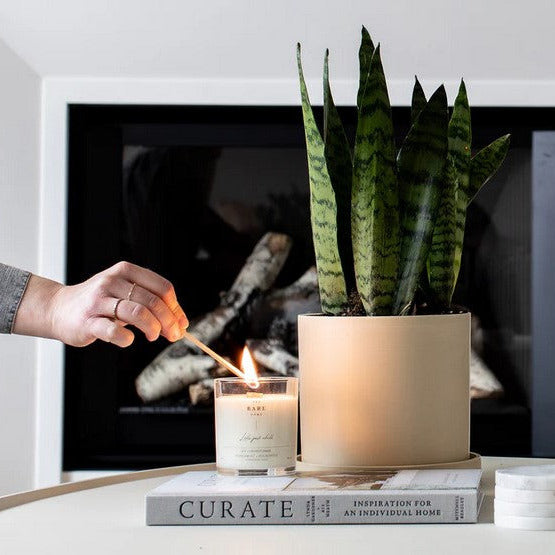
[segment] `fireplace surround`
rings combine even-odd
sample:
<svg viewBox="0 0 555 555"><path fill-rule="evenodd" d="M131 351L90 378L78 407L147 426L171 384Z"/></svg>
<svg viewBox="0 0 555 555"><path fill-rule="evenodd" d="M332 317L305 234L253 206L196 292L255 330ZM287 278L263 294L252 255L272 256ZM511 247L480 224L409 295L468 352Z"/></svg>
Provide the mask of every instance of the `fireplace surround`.
<svg viewBox="0 0 555 555"><path fill-rule="evenodd" d="M281 277L283 284L296 278L312 261L308 224L307 185L300 108L284 106L140 106L75 104L69 107L68 224L67 271L68 282L78 281L122 258L150 266L173 279L179 292L195 291L181 302L193 317L217 302L218 292L226 288L257 236L265 229L276 226L296 238L296 251ZM532 224L531 151L533 131L548 130L555 111L549 108L476 108L472 111L475 142L479 148L501 133L512 132L512 148L504 169L479 197L469 215L466 255L456 298L481 317L486 360L505 385L506 398L472 401L472 448L484 454L526 455L531 453L533 390L538 369L531 366ZM163 347L138 340L133 350L116 352L110 345L94 345L84 350L65 350L64 470L142 467L213 460L213 415L210 407L190 408L183 397L145 406L134 395L131 378ZM202 192L193 202L209 208L210 215L198 209L183 213L191 198L183 196L186 188L174 186L187 180ZM408 108L393 108L401 134L407 129ZM137 193L142 174L149 178L151 196ZM345 120L352 127L354 109L343 108ZM183 261L188 258L196 272L183 271ZM536 445L539 454L548 455L550 447ZM156 214L151 208L165 203L166 209ZM135 190L132 204L130 190Z"/></svg>

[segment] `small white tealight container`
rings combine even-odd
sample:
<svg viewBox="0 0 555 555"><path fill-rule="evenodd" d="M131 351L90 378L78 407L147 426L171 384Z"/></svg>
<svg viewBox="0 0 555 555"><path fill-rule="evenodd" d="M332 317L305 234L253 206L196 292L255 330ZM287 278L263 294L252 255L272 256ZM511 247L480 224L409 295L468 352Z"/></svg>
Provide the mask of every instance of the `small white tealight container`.
<svg viewBox="0 0 555 555"><path fill-rule="evenodd" d="M495 477L495 484L500 487L514 489L532 491L536 490L547 491L555 491L555 465L531 465L529 466L521 466L496 470Z"/></svg>
<svg viewBox="0 0 555 555"><path fill-rule="evenodd" d="M258 388L254 388L241 378L219 378L214 380L215 402L216 462L218 472L223 474L280 476L294 473L297 452L298 400L298 379L293 377L260 377Z"/></svg>

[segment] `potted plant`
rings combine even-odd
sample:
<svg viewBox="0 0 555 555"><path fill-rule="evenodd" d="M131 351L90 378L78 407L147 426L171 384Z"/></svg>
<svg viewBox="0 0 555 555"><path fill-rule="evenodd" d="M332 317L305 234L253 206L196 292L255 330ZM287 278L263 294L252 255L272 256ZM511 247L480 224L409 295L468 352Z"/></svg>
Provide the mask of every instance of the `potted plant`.
<svg viewBox="0 0 555 555"><path fill-rule="evenodd" d="M316 124L302 70L300 44L297 54L310 183L311 219L323 314L299 316L299 336L302 460L310 464L333 467L422 465L463 461L469 458L469 377L470 315L450 304L460 268L467 205L501 165L509 147L509 135L501 137L472 157L470 109L463 80L450 115L444 86L440 86L428 100L416 78L412 99L411 126L398 152L395 145L390 103L378 44L376 48L364 26L359 54L360 75L357 99L358 121L352 149L332 97L328 71L328 51L324 63L324 122L322 134Z"/></svg>

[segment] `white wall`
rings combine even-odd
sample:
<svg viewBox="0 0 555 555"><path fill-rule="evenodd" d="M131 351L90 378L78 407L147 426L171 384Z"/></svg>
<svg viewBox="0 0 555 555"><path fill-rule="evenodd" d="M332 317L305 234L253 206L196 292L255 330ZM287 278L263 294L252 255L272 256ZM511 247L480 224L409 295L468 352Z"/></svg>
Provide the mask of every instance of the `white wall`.
<svg viewBox="0 0 555 555"><path fill-rule="evenodd" d="M350 78L356 69L356 50L360 25L364 23L384 48L383 58L389 77L396 79L411 79L415 72L427 79L457 79L462 75L471 80L555 79L555 65L551 63L555 40L552 30L555 8L552 0L316 0L212 0L208 1L174 0L55 0L27 0L0 3L0 36L41 75L60 76L231 78L287 78L294 75L294 45L301 41L314 68L309 73L320 72L324 47L331 49L334 77Z"/></svg>
<svg viewBox="0 0 555 555"><path fill-rule="evenodd" d="M31 270L36 270L38 247L39 163L40 78L0 40L0 261ZM29 338L0 335L0 495L19 490L33 487L35 395L35 366L36 340Z"/></svg>

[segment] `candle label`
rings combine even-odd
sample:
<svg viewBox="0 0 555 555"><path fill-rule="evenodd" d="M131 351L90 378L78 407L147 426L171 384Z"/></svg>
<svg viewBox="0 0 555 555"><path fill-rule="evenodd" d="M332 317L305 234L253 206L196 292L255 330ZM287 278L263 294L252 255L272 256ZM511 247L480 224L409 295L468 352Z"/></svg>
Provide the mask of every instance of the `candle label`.
<svg viewBox="0 0 555 555"><path fill-rule="evenodd" d="M268 394L255 398L244 395L229 395L216 398L215 406L217 466L222 469L243 470L258 470L294 467L296 460L297 438L297 398L291 395L281 394Z"/></svg>

